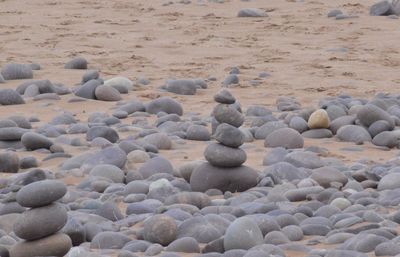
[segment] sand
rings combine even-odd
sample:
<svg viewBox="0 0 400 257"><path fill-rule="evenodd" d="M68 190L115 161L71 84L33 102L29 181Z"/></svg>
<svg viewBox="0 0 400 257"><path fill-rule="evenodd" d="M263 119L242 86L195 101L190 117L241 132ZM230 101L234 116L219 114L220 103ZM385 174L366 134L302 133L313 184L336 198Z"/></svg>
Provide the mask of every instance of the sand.
<svg viewBox="0 0 400 257"><path fill-rule="evenodd" d="M293 96L305 107L316 107L320 99L344 93L357 97L371 98L377 92L398 93L397 87L400 80L400 56L398 47L400 35L398 20L368 16L368 8L375 1L369 0L358 1L338 0L273 1L257 0L249 2L233 0L221 4L204 1L201 5L194 0L189 4L162 5L168 1L144 0L83 1L79 0L0 0L0 66L8 62L29 63L36 62L42 66L42 70L34 72L34 79L44 78L72 87L78 84L84 71L63 69L63 65L74 56L83 56L88 60L90 69L99 69L104 79L122 75L134 80L144 77L150 80L150 84L146 89L123 95L124 100L137 98L145 102L161 95L167 95L181 102L186 113L193 112L208 116L214 105L212 97L221 87L221 82L233 66L240 67L240 86L230 89L245 109L252 104L262 104L274 110L276 98L280 96ZM10 106L1 106L0 118L15 114L39 117L41 121L34 126L44 125L56 115L66 110L77 115L77 120L86 121L89 113L96 111L111 112L116 103L93 101L77 103L67 102L73 95L66 95L59 101L27 101L26 105ZM317 145L327 148L330 154L349 164L366 157L373 162L384 162L397 155L397 150L385 151L370 144L363 146L360 151L349 151L342 148L356 147L351 143L343 143L333 139L306 140L306 146ZM216 77L217 81L208 83L209 89L199 91L195 96L181 96L158 91L159 86L168 78L206 78L210 76ZM161 152L176 166L188 161L203 159L204 142L187 141L185 145L176 145L173 150ZM245 148L248 155L247 165L262 170L262 160L268 150L264 147L261 139ZM237 12L244 7L260 8L268 12L269 18L236 18ZM328 11L337 8L359 18L338 20L326 18ZM57 166L65 159L57 158L42 163L41 167L57 172ZM65 150L73 155L89 150L85 147L70 147ZM15 88L22 80L0 84L0 88ZM24 152L20 156L33 155L43 159L45 154ZM258 74L265 71L271 75L265 79L259 79ZM253 79L259 80L259 85L253 86L248 82ZM132 133L120 133L122 139ZM76 183L80 180L68 179L69 183ZM130 123L133 118L128 118L123 122ZM287 256L297 256L296 252Z"/></svg>

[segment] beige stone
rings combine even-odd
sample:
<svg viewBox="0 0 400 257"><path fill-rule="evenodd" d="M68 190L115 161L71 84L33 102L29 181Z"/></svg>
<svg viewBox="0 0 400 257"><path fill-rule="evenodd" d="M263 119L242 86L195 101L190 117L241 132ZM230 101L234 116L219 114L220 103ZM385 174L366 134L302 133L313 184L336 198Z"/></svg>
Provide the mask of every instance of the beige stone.
<svg viewBox="0 0 400 257"><path fill-rule="evenodd" d="M321 109L314 111L311 115L308 121L308 127L311 129L328 128L330 123L328 114L324 109Z"/></svg>

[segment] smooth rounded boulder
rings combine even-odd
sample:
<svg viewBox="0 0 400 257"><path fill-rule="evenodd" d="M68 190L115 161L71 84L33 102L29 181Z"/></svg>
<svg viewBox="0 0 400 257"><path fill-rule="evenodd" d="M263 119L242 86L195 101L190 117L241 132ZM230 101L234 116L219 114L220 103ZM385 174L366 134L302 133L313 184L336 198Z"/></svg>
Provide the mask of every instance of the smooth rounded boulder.
<svg viewBox="0 0 400 257"><path fill-rule="evenodd" d="M70 238L67 234L58 233L48 237L37 240L31 241L23 241L13 245L10 251L10 256L15 257L25 257L46 256L63 256L68 253L72 246L72 243Z"/></svg>
<svg viewBox="0 0 400 257"><path fill-rule="evenodd" d="M92 127L87 131L86 135L86 139L87 141L91 141L98 137L101 137L106 139L112 143L114 143L118 141L119 140L119 136L117 132L113 129L109 127L105 126L94 126L96 127Z"/></svg>
<svg viewBox="0 0 400 257"><path fill-rule="evenodd" d="M165 86L165 89L169 92L182 95L195 95L197 90L197 87L194 81L195 80L185 79L181 79L177 80L168 80Z"/></svg>
<svg viewBox="0 0 400 257"><path fill-rule="evenodd" d="M336 135L341 141L358 143L367 142L371 141L372 140L371 136L367 130L363 127L355 125L346 125L339 128Z"/></svg>
<svg viewBox="0 0 400 257"><path fill-rule="evenodd" d="M2 77L6 80L14 80L25 79L29 79L33 78L33 72L31 66L25 64L11 63L7 63L2 67L1 72Z"/></svg>
<svg viewBox="0 0 400 257"><path fill-rule="evenodd" d="M394 129L395 123L393 119L390 115L389 113L373 104L367 104L363 106L362 106L358 112L357 113L357 118L360 122L364 126L368 127L374 123L375 122L381 120L387 121L388 122L390 126L390 130Z"/></svg>
<svg viewBox="0 0 400 257"><path fill-rule="evenodd" d="M49 205L42 207L33 208L26 211L19 217L17 221L14 225L14 233L19 237L26 240L34 240L46 237L55 233L63 228L67 221L67 212L65 208L61 205L57 203L54 203Z"/></svg>
<svg viewBox="0 0 400 257"><path fill-rule="evenodd" d="M27 132L21 137L21 141L23 145L24 145L26 149L31 150L42 149L42 148L46 149L50 149L50 148L53 144L53 142L51 140L44 136L40 134L33 132Z"/></svg>
<svg viewBox="0 0 400 257"><path fill-rule="evenodd" d="M282 147L287 149L302 148L304 145L304 140L301 134L297 131L291 128L283 128L276 130L269 134L266 138L264 144L265 147Z"/></svg>
<svg viewBox="0 0 400 257"><path fill-rule="evenodd" d="M210 143L206 148L204 152L204 156L207 161L213 165L219 167L235 167L239 166L245 162L247 158L246 152L240 148L236 148L228 147L218 143Z"/></svg>
<svg viewBox="0 0 400 257"><path fill-rule="evenodd" d="M156 114L160 112L164 112L168 114L170 114L174 113L180 116L183 114L183 109L180 103L179 103L173 99L168 97L161 97L151 101L151 102L145 105L146 112L150 113L151 114Z"/></svg>
<svg viewBox="0 0 400 257"><path fill-rule="evenodd" d="M150 218L144 222L143 234L144 240L154 243L158 243L164 246L168 245L176 239L177 235L177 225L174 219L169 216L160 214L161 215L156 215Z"/></svg>
<svg viewBox="0 0 400 257"><path fill-rule="evenodd" d="M323 187L328 188L330 187L332 182L338 182L344 185L348 182L348 178L341 172L333 167L330 167L326 166L328 167L323 167L315 169L312 173L310 177Z"/></svg>
<svg viewBox="0 0 400 257"><path fill-rule="evenodd" d="M82 57L76 57L66 63L64 66L65 69L87 69L87 64L88 64L86 59Z"/></svg>
<svg viewBox="0 0 400 257"><path fill-rule="evenodd" d="M251 219L247 217L241 217L232 222L227 229L224 238L224 243L223 241L225 251L236 249L240 249L247 250L257 245L263 244L263 236L261 231L257 224Z"/></svg>
<svg viewBox="0 0 400 257"><path fill-rule="evenodd" d="M258 181L258 172L251 168L243 165L238 167L230 168L215 167L208 163L203 163L195 168L191 175L190 180L190 184L192 191L205 192L209 189L218 189L224 192L228 191L233 192L241 192L249 189L257 185Z"/></svg>
<svg viewBox="0 0 400 257"><path fill-rule="evenodd" d="M41 181L33 182L21 188L16 195L16 199L18 203L22 206L31 208L40 207L47 205L62 198L66 194L67 190L66 186L62 182L54 180L43 180Z"/></svg>
<svg viewBox="0 0 400 257"><path fill-rule="evenodd" d="M1 89L0 92L0 105L14 105L25 104L25 102L21 96L15 90L11 89Z"/></svg>
<svg viewBox="0 0 400 257"><path fill-rule="evenodd" d="M374 145L379 146L391 148L400 146L400 133L397 131L383 131L375 136L372 140L372 142Z"/></svg>
<svg viewBox="0 0 400 257"><path fill-rule="evenodd" d="M380 191L385 190L391 190L400 188L400 173L394 172L396 173L390 173L386 175L379 181L377 189Z"/></svg>

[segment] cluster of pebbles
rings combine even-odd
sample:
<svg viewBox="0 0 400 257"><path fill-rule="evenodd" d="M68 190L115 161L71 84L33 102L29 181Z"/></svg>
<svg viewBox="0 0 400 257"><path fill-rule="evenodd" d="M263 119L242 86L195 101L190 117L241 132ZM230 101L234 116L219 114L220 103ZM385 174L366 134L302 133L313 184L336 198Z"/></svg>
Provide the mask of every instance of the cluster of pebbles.
<svg viewBox="0 0 400 257"><path fill-rule="evenodd" d="M88 114L87 121L70 112L57 113L50 122L45 124L36 117L10 116L0 121L0 171L9 175L0 179L0 256L56 256L82 257L113 256L124 257L149 256L178 257L187 254L204 257L248 257L279 256L340 257L395 256L400 254L398 229L400 222L400 187L399 156L380 164L366 158L349 164L331 155L328 149L321 146L305 147L305 142L349 142L346 151L363 151L365 146L386 150L400 146L400 99L398 95L378 94L372 99L355 98L345 94L321 99L317 108L303 108L296 99L289 97L278 97L275 108L262 105L242 106L222 82L222 88L213 98L217 103L211 115L186 114L182 105L171 97L165 96L156 98L145 103L137 99L118 100L112 109ZM36 92L40 101L57 100L54 96L71 95L70 103L100 100L134 90L147 84L145 79L135 82L123 77L101 80L99 72L87 71L77 87L71 89L45 80L25 81L13 92L24 101ZM213 84L214 79L170 80L161 89L173 94L186 95ZM169 150L186 151L196 141L196 146L203 143L205 160L195 161L191 159L176 168L163 154ZM264 143L257 150L267 152L260 166L264 166L262 172L243 164L247 161L246 149L257 148L257 139ZM33 77L25 69L32 69L32 65L13 65L2 67L3 77L9 79ZM66 68L87 69L87 62L82 58L76 58L67 64ZM46 162L54 158L64 158L60 165L50 171L46 169ZM7 96L0 92L0 98L9 104ZM240 76L237 67L231 75ZM32 150L36 155L27 156Z"/></svg>

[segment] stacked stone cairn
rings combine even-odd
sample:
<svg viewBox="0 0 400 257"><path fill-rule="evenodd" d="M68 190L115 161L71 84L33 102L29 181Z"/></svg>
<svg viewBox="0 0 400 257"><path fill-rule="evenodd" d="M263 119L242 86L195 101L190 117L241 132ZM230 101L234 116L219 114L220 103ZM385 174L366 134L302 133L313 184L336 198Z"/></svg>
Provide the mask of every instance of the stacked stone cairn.
<svg viewBox="0 0 400 257"><path fill-rule="evenodd" d="M48 256L63 256L69 251L72 246L70 237L62 233L58 233L65 225L68 217L67 212L64 206L56 201L62 198L67 192L67 188L62 182L54 180L42 180L26 185L19 190L16 196L16 200L21 206L29 208L18 219L13 227L15 235L24 240L11 247L10 256L15 257Z"/></svg>
<svg viewBox="0 0 400 257"><path fill-rule="evenodd" d="M242 165L246 161L247 157L246 152L239 147L244 143L244 136L239 128L244 122L244 117L240 111L240 107L236 103L235 97L226 89L223 89L214 96L214 100L218 103L213 112L214 118L213 122L215 126L214 137L217 142L208 144L204 152L204 157L209 162L198 166L193 172L191 179L191 184L192 190L205 192L209 189L218 189L224 192L228 191L233 192L240 191L244 191L256 185L258 178L257 171Z"/></svg>

